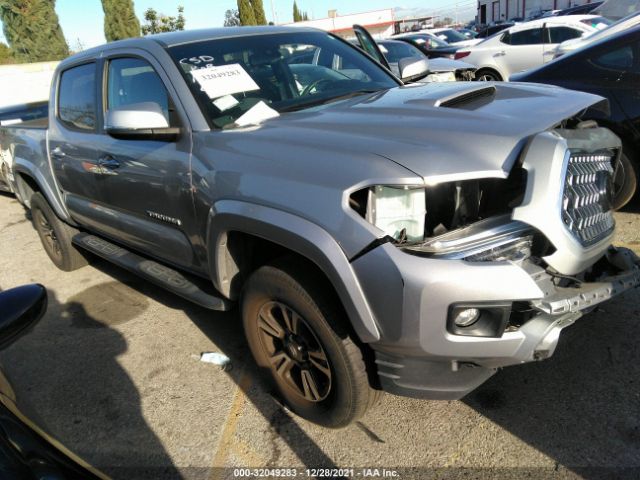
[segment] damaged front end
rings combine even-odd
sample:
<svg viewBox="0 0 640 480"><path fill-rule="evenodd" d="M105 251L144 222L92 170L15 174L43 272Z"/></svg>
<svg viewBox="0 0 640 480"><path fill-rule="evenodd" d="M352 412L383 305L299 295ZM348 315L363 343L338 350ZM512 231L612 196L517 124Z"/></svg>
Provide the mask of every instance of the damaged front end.
<svg viewBox="0 0 640 480"><path fill-rule="evenodd" d="M396 277L389 266L384 280L363 281L384 334L381 342L372 345L378 360L378 371L385 389L398 393L426 398L460 398L492 375L496 368L547 358L554 353L561 330L601 303L640 284L640 259L631 251L611 247L615 224L611 207L611 178L621 151L620 140L608 130L577 120L568 120L547 131L532 136L505 178L464 179L437 183L425 178L425 185L412 187L373 186L353 193L350 197L351 208L385 233L374 251L352 260L360 278L377 268L393 264ZM401 305L402 329L398 330L389 314L388 304ZM424 372L430 371L433 378L425 379ZM403 287L393 287L396 278Z"/></svg>

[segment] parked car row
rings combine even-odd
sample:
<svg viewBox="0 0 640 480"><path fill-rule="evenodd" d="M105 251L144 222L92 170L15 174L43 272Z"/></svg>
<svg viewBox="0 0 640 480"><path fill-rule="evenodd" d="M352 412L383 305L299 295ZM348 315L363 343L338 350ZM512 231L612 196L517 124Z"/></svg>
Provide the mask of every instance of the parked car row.
<svg viewBox="0 0 640 480"><path fill-rule="evenodd" d="M455 55L455 59L461 59L478 67L478 79L489 81L508 80L512 74L535 67L552 60L555 55L556 48L563 42L571 39L580 38L586 34L593 33L606 24L605 20L595 16L572 16L568 17L553 17L515 25L498 33L476 45L458 50Z"/></svg>

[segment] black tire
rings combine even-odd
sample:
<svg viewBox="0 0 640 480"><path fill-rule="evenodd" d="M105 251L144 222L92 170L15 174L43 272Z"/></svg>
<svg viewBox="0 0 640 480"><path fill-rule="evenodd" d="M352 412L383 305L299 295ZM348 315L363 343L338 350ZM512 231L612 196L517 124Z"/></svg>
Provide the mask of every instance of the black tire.
<svg viewBox="0 0 640 480"><path fill-rule="evenodd" d="M370 387L362 352L349 335L345 315L338 300L323 283L318 282L311 267L305 268L304 263L284 259L276 263L259 268L249 279L244 288L242 299L242 313L244 330L249 346L258 365L265 374L287 407L300 416L324 427L335 428L343 427L360 418L380 395Z"/></svg>
<svg viewBox="0 0 640 480"><path fill-rule="evenodd" d="M481 69L476 72L476 81L501 81L503 80L500 74L494 70L488 69Z"/></svg>
<svg viewBox="0 0 640 480"><path fill-rule="evenodd" d="M72 243L71 239L78 231L60 220L53 211L46 200L40 193L36 192L32 196L30 201L31 207L32 222L41 240L44 249L53 263L60 269L64 271L71 271L76 270L88 264L86 259L81 252Z"/></svg>
<svg viewBox="0 0 640 480"><path fill-rule="evenodd" d="M629 158L625 153L622 153L619 164L616 165L614 173L613 184L614 190L612 202L612 207L614 210L618 210L628 203L633 197L636 191L637 185L637 174L636 169Z"/></svg>

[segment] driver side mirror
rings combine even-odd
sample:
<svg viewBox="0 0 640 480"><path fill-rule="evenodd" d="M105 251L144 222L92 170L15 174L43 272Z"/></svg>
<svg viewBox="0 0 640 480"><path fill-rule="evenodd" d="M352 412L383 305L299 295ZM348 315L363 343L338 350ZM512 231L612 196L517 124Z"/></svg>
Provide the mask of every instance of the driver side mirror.
<svg viewBox="0 0 640 480"><path fill-rule="evenodd" d="M157 140L172 141L178 138L180 132L180 128L171 128L159 104L152 102L143 102L110 109L106 113L105 129L108 134L115 138L133 140Z"/></svg>
<svg viewBox="0 0 640 480"><path fill-rule="evenodd" d="M3 349L13 343L24 334L39 321L46 311L47 303L47 294L46 290L42 285L36 284L32 284L0 292L0 349Z"/></svg>
<svg viewBox="0 0 640 480"><path fill-rule="evenodd" d="M403 82L408 82L417 79L426 75L429 73L429 63L427 59L423 59L412 57L400 59L398 63L399 76Z"/></svg>

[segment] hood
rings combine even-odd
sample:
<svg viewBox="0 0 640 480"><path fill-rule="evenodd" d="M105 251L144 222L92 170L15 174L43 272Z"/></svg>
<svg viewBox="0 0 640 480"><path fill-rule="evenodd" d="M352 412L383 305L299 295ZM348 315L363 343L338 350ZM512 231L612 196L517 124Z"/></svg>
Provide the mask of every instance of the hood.
<svg viewBox="0 0 640 480"><path fill-rule="evenodd" d="M449 82L437 84L416 84L365 95L307 110L283 114L277 118L265 121L260 127L252 127L241 143L259 145L264 156L284 148L302 161L319 162L318 158L342 158L347 151L387 158L429 181L446 181L471 178L506 177L528 138L596 104L605 109L608 105L602 97L543 85L473 82ZM308 159L311 151L314 159ZM245 135L236 129L236 134Z"/></svg>

